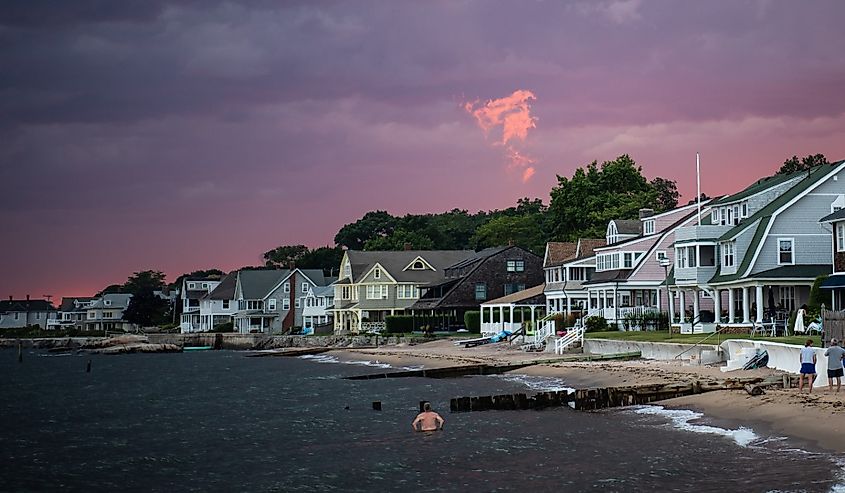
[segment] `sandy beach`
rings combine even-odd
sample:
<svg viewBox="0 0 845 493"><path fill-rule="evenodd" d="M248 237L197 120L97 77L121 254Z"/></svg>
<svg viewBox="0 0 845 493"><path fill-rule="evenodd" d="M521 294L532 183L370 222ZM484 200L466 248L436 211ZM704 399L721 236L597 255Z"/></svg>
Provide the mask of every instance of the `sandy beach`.
<svg viewBox="0 0 845 493"><path fill-rule="evenodd" d="M812 449L845 454L845 387L838 393L831 393L824 387L809 394L799 394L797 389L767 389L764 395L752 397L744 391L716 391L658 402L666 408L687 409L702 412L706 421L750 428L762 434L787 437ZM688 382L704 379L720 379L728 377L754 377L776 375L783 372L766 368L723 373L718 366L694 366L675 361L634 360L629 361L558 362L538 364L514 371L519 374L561 378L568 386L579 388L678 382ZM466 349L455 345L453 341L442 340L416 345L399 345L365 349L346 349L331 352L338 358L350 360L373 360L399 367L423 365L428 368L478 363L510 363L554 359L556 355L549 353L525 353L516 346L498 344Z"/></svg>

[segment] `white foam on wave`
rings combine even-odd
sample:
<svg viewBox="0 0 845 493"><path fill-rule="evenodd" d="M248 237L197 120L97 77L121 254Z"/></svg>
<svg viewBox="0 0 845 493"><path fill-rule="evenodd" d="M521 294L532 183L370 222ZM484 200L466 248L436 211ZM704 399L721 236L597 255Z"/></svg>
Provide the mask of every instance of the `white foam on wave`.
<svg viewBox="0 0 845 493"><path fill-rule="evenodd" d="M333 356L319 354L315 355L303 355L298 357L319 363L325 363L342 364L362 366L385 369L390 369L397 368L387 363L381 362L377 360L372 361L368 360L341 360ZM420 366L410 367L401 367L398 369L407 370L419 370L424 368L421 364Z"/></svg>
<svg viewBox="0 0 845 493"><path fill-rule="evenodd" d="M845 493L845 457L839 457L834 459L834 461L839 468L838 476L836 480L838 484L834 484L829 491L829 493Z"/></svg>
<svg viewBox="0 0 845 493"><path fill-rule="evenodd" d="M503 374L499 375L491 375L491 377L498 378L509 382L513 382L524 385L530 390L539 392L562 391L574 392L575 389L566 385L564 380L559 378L553 377L528 375L514 374Z"/></svg>
<svg viewBox="0 0 845 493"><path fill-rule="evenodd" d="M702 413L689 410L682 410L666 409L662 406L656 405L649 405L634 409L634 413L645 415L654 415L668 418L676 428L687 431L698 433L712 434L724 436L733 440L739 445L744 447L759 439L759 436L750 429L745 427L740 427L736 429L727 429L708 425L694 424L690 422L700 419L704 416Z"/></svg>

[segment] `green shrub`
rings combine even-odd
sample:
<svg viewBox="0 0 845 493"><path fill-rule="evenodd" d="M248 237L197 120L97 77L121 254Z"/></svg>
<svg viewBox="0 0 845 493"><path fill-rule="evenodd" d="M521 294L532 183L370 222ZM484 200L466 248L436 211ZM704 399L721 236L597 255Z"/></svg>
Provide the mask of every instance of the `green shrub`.
<svg viewBox="0 0 845 493"><path fill-rule="evenodd" d="M585 324L586 332L602 332L610 330L607 321L604 317L600 316L591 316L586 319Z"/></svg>
<svg viewBox="0 0 845 493"><path fill-rule="evenodd" d="M829 309L831 306L831 300L832 290L825 290L821 289L821 284L829 277L826 275L821 275L815 279L810 291L808 306L808 311L814 314L819 314L822 303Z"/></svg>
<svg viewBox="0 0 845 493"><path fill-rule="evenodd" d="M385 329L387 333L408 333L413 331L414 317L409 315L392 315L385 317Z"/></svg>
<svg viewBox="0 0 845 493"><path fill-rule="evenodd" d="M466 328L469 332L476 333L480 333L481 324L480 321L480 312L478 311L471 310L464 313L464 324Z"/></svg>

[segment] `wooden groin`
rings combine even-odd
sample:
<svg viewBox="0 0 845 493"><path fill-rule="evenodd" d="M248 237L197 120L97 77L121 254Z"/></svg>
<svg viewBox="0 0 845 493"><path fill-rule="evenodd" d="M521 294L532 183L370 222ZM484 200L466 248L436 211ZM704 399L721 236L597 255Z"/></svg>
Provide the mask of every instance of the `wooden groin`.
<svg viewBox="0 0 845 493"><path fill-rule="evenodd" d="M473 375L492 375L499 374L536 364L532 362L522 362L515 364L500 365L482 364L464 365L448 367L381 373L377 373L360 375L345 377L345 379L354 380L366 380L388 378L422 377L431 378L452 378Z"/></svg>
<svg viewBox="0 0 845 493"><path fill-rule="evenodd" d="M529 397L525 394L461 397L450 399L450 412L463 412L497 410L520 410L567 406L572 402L575 409L585 411L625 406L646 404L662 400L720 390L744 390L751 395L761 395L765 387L776 387L792 384L780 375L765 378L761 377L697 381L678 383L579 389L572 392L560 391L542 392Z"/></svg>

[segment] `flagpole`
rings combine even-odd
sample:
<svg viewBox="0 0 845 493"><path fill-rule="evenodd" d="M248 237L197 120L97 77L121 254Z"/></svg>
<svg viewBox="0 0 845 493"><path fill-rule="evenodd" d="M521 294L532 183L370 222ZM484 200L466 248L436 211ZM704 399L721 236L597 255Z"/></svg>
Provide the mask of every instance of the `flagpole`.
<svg viewBox="0 0 845 493"><path fill-rule="evenodd" d="M701 198L700 175L700 161L699 154L697 151L696 156L696 166L697 188L697 193L698 215L698 225L701 226Z"/></svg>

